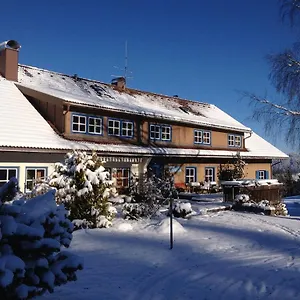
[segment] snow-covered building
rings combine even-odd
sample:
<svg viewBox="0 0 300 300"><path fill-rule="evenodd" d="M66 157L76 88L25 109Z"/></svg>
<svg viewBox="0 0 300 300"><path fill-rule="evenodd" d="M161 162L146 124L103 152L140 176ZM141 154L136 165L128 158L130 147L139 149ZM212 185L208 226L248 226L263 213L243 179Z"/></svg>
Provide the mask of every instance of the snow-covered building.
<svg viewBox="0 0 300 300"><path fill-rule="evenodd" d="M271 177L271 163L274 158L281 159L287 156L248 128L214 105L127 88L123 79L118 79L111 84L64 74L18 64L19 43L11 40L0 44L0 125L2 129L0 137L0 185L12 176L18 176L21 188L30 189L34 180L52 172L54 163L62 160L65 154L72 149L91 151L97 151L113 174L117 179L117 185L127 188L131 174L138 177L145 172L149 166L158 173L166 167L175 172L175 181L178 186L185 186L188 182L216 181L218 167L220 163L227 163L238 151L246 162L246 178L265 179Z"/></svg>

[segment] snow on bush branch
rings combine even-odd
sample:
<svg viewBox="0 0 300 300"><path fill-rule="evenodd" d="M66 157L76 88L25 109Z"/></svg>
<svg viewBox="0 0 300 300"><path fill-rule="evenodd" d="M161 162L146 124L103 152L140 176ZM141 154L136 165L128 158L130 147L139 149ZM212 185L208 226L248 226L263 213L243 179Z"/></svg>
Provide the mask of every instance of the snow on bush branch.
<svg viewBox="0 0 300 300"><path fill-rule="evenodd" d="M112 181L107 180L109 173L105 169L101 161L98 157L96 153L89 155L85 152L74 151L66 155L64 163L56 163L55 168L55 172L50 176L49 185L57 189L56 197L57 203L64 203L70 211L70 216L71 220L83 220L86 227L107 227L111 225L111 222L117 212L108 200L112 190Z"/></svg>
<svg viewBox="0 0 300 300"><path fill-rule="evenodd" d="M0 299L27 299L43 293L48 290L52 292L54 287L76 279L76 271L82 268L83 264L80 258L69 252L62 252L60 247L69 247L72 237L72 224L67 217L67 212L63 205L56 206L55 197L55 190L49 190L46 194L30 199L26 199L13 200L17 190L17 179L12 179L0 189L0 263Z"/></svg>

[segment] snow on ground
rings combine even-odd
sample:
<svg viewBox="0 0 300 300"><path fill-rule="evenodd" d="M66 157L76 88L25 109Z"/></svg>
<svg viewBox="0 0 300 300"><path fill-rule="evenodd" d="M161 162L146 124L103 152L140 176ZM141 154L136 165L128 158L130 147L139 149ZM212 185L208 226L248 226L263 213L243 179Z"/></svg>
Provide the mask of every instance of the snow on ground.
<svg viewBox="0 0 300 300"><path fill-rule="evenodd" d="M204 214L205 214L211 210L213 210L224 209L224 208L232 205L232 203L224 203L223 200L223 193L206 194L186 193L182 193L178 196L180 197L182 202L186 201L190 202L192 206L192 210L194 211L193 215Z"/></svg>
<svg viewBox="0 0 300 300"><path fill-rule="evenodd" d="M297 196L293 196L285 198L284 201L289 212L289 215L292 216L300 216L300 197L299 195Z"/></svg>
<svg viewBox="0 0 300 300"><path fill-rule="evenodd" d="M43 300L90 299L120 300L209 299L300 299L300 222L298 218L272 217L236 212L225 211L217 213L195 216L189 220L177 219L175 230L174 250L169 250L169 239L166 227L167 221L160 223L160 220L142 221L136 222L117 219L111 229L82 230L75 232L71 250L85 258L85 269L79 273L78 281L56 289L53 295L48 294L38 298Z"/></svg>

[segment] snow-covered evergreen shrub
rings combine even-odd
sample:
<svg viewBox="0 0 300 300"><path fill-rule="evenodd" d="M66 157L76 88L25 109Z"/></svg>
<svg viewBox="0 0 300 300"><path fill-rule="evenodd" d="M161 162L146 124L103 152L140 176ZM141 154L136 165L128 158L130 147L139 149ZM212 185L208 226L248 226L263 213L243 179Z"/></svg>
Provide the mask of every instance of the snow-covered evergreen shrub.
<svg viewBox="0 0 300 300"><path fill-rule="evenodd" d="M173 209L173 215L176 217L187 218L193 211L190 203L188 202L176 202Z"/></svg>
<svg viewBox="0 0 300 300"><path fill-rule="evenodd" d="M53 292L54 287L76 279L76 271L82 268L82 262L80 258L69 252L61 251L61 247L69 247L72 237L72 225L67 216L67 212L63 206L57 206L55 199L55 191L52 190L45 194L31 199L20 199L12 201L17 189L17 183L16 179L12 179L0 189L0 299L28 299L34 296L39 295L47 291Z"/></svg>
<svg viewBox="0 0 300 300"><path fill-rule="evenodd" d="M49 184L57 189L56 197L57 203L63 203L70 212L70 220L86 220L86 224L89 224L89 227L105 227L110 226L116 212L111 203L109 203L108 198L111 194L111 188L112 182L108 180L108 173L104 168L96 153L89 155L85 152L75 151L66 155L64 163L56 163L54 173L50 175Z"/></svg>

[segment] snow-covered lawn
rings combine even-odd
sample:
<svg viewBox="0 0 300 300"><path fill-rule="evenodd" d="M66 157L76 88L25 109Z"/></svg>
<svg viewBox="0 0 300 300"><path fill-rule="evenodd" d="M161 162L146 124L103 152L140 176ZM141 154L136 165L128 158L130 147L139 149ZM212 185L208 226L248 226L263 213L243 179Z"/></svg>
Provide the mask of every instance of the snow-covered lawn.
<svg viewBox="0 0 300 300"><path fill-rule="evenodd" d="M117 220L111 229L83 230L75 232L71 250L85 258L85 269L79 273L78 281L56 289L55 293L42 296L43 300L88 299L122 300L205 299L300 299L300 222L298 218L272 217L227 211L212 214L196 216L189 220L179 220L180 224L175 221L175 241L173 250L169 250L168 228L165 223L161 226L155 225L158 221L145 221L133 222Z"/></svg>
<svg viewBox="0 0 300 300"><path fill-rule="evenodd" d="M300 216L300 197L299 195L297 196L293 196L285 198L284 201L289 212L289 215L294 216Z"/></svg>

